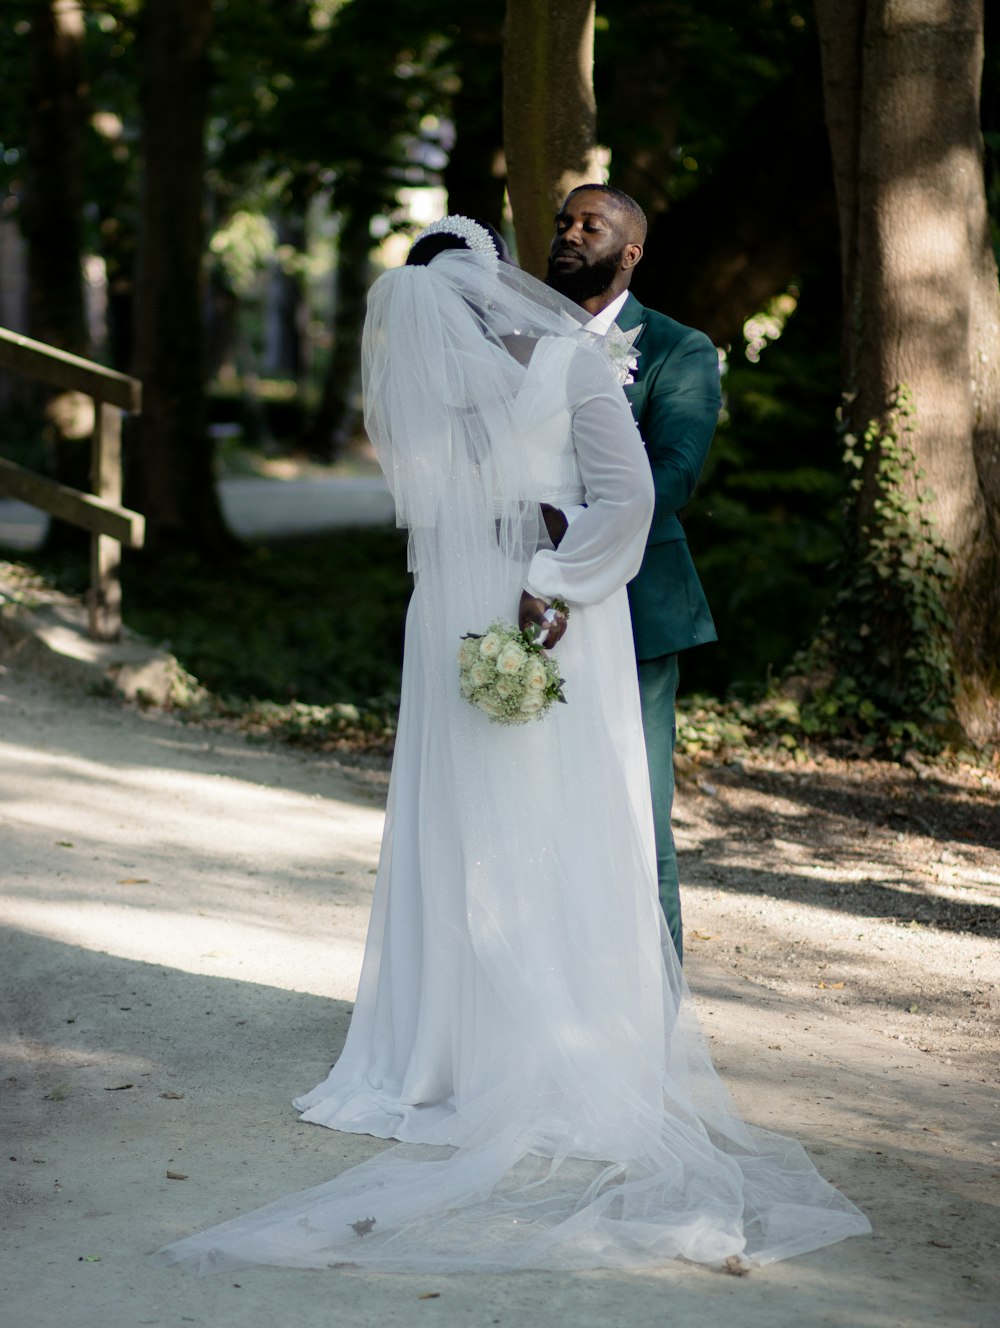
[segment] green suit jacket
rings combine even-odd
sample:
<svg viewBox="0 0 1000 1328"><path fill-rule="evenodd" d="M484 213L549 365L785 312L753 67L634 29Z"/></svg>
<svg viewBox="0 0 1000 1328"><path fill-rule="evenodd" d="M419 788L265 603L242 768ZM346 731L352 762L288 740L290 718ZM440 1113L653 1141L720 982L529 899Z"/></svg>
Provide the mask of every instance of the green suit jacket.
<svg viewBox="0 0 1000 1328"><path fill-rule="evenodd" d="M646 552L639 572L628 587L637 659L653 659L717 639L714 622L692 560L678 512L688 503L697 483L712 440L721 405L718 355L708 336L641 305L630 293L616 321L626 331L642 324L633 346L639 353L633 382L623 387L645 445L654 480L655 506Z"/></svg>

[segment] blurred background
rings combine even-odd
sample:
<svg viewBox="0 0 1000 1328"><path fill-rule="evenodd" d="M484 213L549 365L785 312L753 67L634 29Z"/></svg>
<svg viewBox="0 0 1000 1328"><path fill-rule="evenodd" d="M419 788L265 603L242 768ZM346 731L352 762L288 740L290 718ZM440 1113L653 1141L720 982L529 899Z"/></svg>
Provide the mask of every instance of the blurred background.
<svg viewBox="0 0 1000 1328"><path fill-rule="evenodd" d="M170 644L186 669L215 694L319 706L342 703L390 716L398 683L402 615L408 590L404 548L377 497L380 481L361 426L358 359L366 290L381 268L400 263L417 228L449 210L493 223L517 246L510 202L503 105L505 4L484 0L0 0L0 325L137 375L147 383L146 410L126 431L126 500L148 516L148 550L125 560L125 622ZM842 387L842 268L816 15L807 0L598 0L592 17L597 156L606 179L636 197L652 221L648 248L633 288L642 302L707 331L719 348L725 403L711 456L684 525L719 628L720 643L684 656L683 692L759 697L815 633L836 589L848 477L836 420ZM78 409L8 375L0 378L0 455L75 484L86 461ZM87 584L83 537L58 523L32 531L0 513L0 557L26 560L70 588ZM1000 210L1000 83L996 34L988 15L981 103L986 194L995 241ZM315 486L285 490L292 520L255 526L243 482Z"/></svg>

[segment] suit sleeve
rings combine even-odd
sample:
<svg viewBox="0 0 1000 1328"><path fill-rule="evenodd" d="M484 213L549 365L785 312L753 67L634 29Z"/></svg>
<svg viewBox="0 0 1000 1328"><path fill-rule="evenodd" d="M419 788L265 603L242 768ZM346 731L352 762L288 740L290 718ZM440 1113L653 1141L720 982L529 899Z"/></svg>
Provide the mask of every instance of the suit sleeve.
<svg viewBox="0 0 1000 1328"><path fill-rule="evenodd" d="M672 349L657 368L639 424L652 472L655 495L655 506L651 538L655 542L658 525L673 516L690 501L708 453L720 411L721 399L718 358L715 347L704 334L692 329Z"/></svg>

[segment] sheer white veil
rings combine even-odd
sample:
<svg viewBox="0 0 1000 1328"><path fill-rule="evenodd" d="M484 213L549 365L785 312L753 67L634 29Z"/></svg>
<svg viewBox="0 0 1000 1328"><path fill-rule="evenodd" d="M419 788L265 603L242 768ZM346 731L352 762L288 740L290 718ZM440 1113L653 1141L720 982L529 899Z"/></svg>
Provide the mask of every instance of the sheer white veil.
<svg viewBox="0 0 1000 1328"><path fill-rule="evenodd" d="M390 270L378 278L370 291L362 348L365 425L393 493L399 525L410 529L409 564L416 577L441 577L442 618L433 628L453 635L484 627L493 616L513 617L529 558L547 541L537 505L525 491L525 459L521 442L512 426L512 409L535 344L542 338L575 334L585 343L582 327L588 316L578 307L517 268L475 251L449 248L428 263Z"/></svg>
<svg viewBox="0 0 1000 1328"><path fill-rule="evenodd" d="M628 792L621 738L604 716L626 713L645 778L631 643L607 655L607 622L629 629L623 590L614 591L621 617L604 618L605 604L574 606L571 630L582 643L571 703L537 725L494 727L460 697L455 659L461 635L515 616L528 562L546 537L530 490L515 406L535 345L552 337L588 339L582 311L528 276L476 249L443 251L425 265L384 273L372 288L362 347L367 429L391 486L417 583L407 620L407 652L418 655L400 719L399 752L407 742L414 778L390 809L371 924L388 964L425 931L460 966L447 1038L455 1072L449 1101L430 1095L416 1144L391 1147L334 1179L172 1244L156 1257L211 1273L248 1264L442 1271L535 1268L642 1267L676 1256L716 1264L733 1255L767 1263L869 1229L858 1209L819 1177L798 1143L744 1124L713 1068L655 897L651 818ZM549 413L563 433L572 411L566 376L543 377L544 357L532 377L532 427ZM419 899L395 931L387 906L394 883L417 880ZM354 1014L371 1002L381 957L369 945ZM591 350L583 358L585 373L621 394L610 369ZM352 1080L350 1037L335 1070Z"/></svg>

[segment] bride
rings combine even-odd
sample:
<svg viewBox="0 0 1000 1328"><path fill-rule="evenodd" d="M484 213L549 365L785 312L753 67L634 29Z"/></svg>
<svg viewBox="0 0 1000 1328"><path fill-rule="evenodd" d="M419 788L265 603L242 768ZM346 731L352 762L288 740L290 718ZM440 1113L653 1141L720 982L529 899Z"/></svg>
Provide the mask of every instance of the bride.
<svg viewBox="0 0 1000 1328"><path fill-rule="evenodd" d="M303 1267L357 1264L391 1271L644 1266L670 1259L764 1264L870 1230L864 1215L819 1176L798 1143L742 1122L710 1062L657 900L652 821L625 585L639 567L654 500L641 439L613 370L580 327L583 312L504 261L489 231L464 217L448 217L418 237L406 266L380 276L372 289L362 345L367 424L406 529L415 588L407 615L400 723L364 965L348 1040L328 1079L295 1101L304 1121L402 1142L338 1177L169 1246L155 1257L210 1272L256 1263ZM503 727L462 699L456 659L462 637L516 616L547 631L567 697L539 722ZM578 511L557 550L545 536L542 503Z"/></svg>

